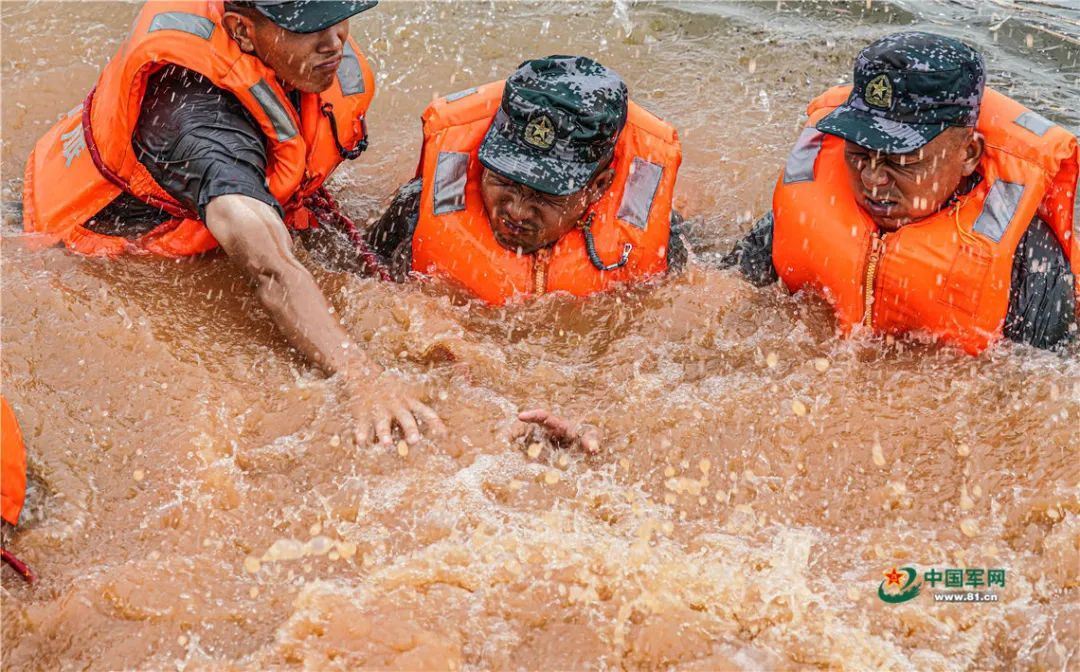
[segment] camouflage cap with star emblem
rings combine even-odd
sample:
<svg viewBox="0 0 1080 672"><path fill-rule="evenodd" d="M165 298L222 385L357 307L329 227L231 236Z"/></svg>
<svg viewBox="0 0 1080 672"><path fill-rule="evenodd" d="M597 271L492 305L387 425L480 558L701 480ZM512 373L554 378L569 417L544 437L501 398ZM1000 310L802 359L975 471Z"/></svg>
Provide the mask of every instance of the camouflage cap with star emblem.
<svg viewBox="0 0 1080 672"><path fill-rule="evenodd" d="M900 154L913 151L929 142L950 126L975 127L985 84L985 68L982 55L958 40L927 32L904 32L885 36L859 52L854 65L854 85L848 100L815 125L822 132L842 137L863 147L889 154Z"/></svg>
<svg viewBox="0 0 1080 672"><path fill-rule="evenodd" d="M619 135L626 121L628 93L625 83L614 71L589 58L556 55L524 62L507 80L500 107L479 149L478 158L485 167L509 179L547 194L566 195L582 190L612 156Z"/></svg>

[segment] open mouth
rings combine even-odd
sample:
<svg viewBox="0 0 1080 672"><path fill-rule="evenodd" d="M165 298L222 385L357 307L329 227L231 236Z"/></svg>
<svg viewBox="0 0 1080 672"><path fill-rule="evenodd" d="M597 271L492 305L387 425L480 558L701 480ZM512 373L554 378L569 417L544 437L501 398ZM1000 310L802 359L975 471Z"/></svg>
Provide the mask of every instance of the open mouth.
<svg viewBox="0 0 1080 672"><path fill-rule="evenodd" d="M867 209L877 214L882 214L890 212L898 206L899 202L895 200L878 198L874 198L864 195L863 199Z"/></svg>
<svg viewBox="0 0 1080 672"><path fill-rule="evenodd" d="M504 229L516 235L527 235L533 233L533 228L526 223L516 222L504 218L500 218L500 223Z"/></svg>

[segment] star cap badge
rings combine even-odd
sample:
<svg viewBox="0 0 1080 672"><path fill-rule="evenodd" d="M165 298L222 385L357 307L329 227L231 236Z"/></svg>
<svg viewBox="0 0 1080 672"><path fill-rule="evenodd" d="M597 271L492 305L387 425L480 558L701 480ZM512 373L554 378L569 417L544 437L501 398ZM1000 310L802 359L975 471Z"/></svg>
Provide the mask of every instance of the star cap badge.
<svg viewBox="0 0 1080 672"><path fill-rule="evenodd" d="M524 143L542 150L550 149L554 143L555 139L555 127L550 117L542 114L529 121L524 130L523 137Z"/></svg>
<svg viewBox="0 0 1080 672"><path fill-rule="evenodd" d="M881 74L869 81L865 88L863 96L867 104L871 106L880 108L887 109L891 106L893 94L893 85L886 74Z"/></svg>

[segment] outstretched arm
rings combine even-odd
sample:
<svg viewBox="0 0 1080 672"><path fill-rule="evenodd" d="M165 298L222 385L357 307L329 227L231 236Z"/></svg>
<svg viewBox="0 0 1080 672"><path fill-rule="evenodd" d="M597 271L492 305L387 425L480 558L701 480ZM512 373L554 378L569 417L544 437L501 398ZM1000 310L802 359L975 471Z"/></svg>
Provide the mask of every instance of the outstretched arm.
<svg viewBox="0 0 1080 672"><path fill-rule="evenodd" d="M293 255L291 238L276 210L260 200L237 194L229 194L212 199L206 208L206 224L230 259L244 269L255 285L257 296L291 344L328 373L340 375L354 411L355 431L358 442L369 441L373 428L381 443L391 442L391 423L397 421L409 443L415 443L420 437L417 420L425 421L434 431L442 431L442 425L435 413L405 389L401 382L390 378L352 340L333 315L330 305L309 272Z"/></svg>

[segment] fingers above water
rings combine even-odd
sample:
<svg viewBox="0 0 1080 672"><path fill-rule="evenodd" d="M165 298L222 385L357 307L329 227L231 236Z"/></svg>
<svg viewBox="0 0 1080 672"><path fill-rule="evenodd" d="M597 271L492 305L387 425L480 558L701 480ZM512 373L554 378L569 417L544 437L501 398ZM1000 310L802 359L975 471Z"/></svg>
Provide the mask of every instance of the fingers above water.
<svg viewBox="0 0 1080 672"><path fill-rule="evenodd" d="M394 404L393 411L393 416L402 431L405 441L410 445L415 445L420 439L420 431L416 420L413 416L413 411L405 405L405 402L398 401Z"/></svg>
<svg viewBox="0 0 1080 672"><path fill-rule="evenodd" d="M443 437L447 435L448 431L438 414L426 404L416 399L411 399L409 403L414 416L423 424L431 435L438 437Z"/></svg>
<svg viewBox="0 0 1080 672"><path fill-rule="evenodd" d="M540 426L552 440L563 444L579 446L589 453L595 454L601 451L601 437L599 429L592 425L582 423L576 425L564 417L556 415L544 409L531 409L518 414L519 421L511 431L511 438L518 438L525 435L531 427Z"/></svg>
<svg viewBox="0 0 1080 672"><path fill-rule="evenodd" d="M601 450L601 439L599 429L591 425L582 425L579 429L581 447L587 452L591 454L598 454Z"/></svg>
<svg viewBox="0 0 1080 672"><path fill-rule="evenodd" d="M530 409L519 414L518 419L523 422L539 425L549 432L552 439L563 442L572 442L578 440L578 436L572 424L567 420L544 409Z"/></svg>
<svg viewBox="0 0 1080 672"><path fill-rule="evenodd" d="M376 440L379 444L386 445L391 445L393 441L392 428L392 417L387 409L382 406L378 406L371 410L375 420L374 424L375 428Z"/></svg>
<svg viewBox="0 0 1080 672"><path fill-rule="evenodd" d="M364 377L346 377L344 381L349 399L350 412L355 423L354 435L357 445L368 445L373 439L382 446L392 445L394 439L394 425L400 428L401 434L408 444L416 445L425 433L437 437L446 435L446 428L438 414L411 391L415 386L388 372L384 372L376 378Z"/></svg>

